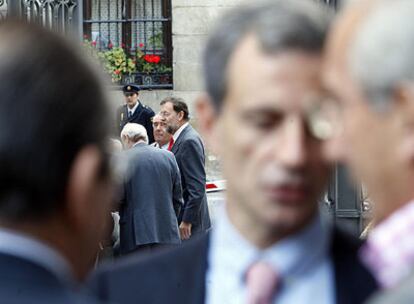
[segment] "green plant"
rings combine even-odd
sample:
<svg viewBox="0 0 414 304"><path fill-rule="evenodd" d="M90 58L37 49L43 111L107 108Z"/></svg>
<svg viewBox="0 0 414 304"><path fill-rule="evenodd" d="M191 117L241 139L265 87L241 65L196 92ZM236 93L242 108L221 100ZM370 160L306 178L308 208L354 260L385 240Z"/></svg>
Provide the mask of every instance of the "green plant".
<svg viewBox="0 0 414 304"><path fill-rule="evenodd" d="M157 73L164 73L171 72L172 68L162 63L161 62L161 57L158 55L150 54L146 54L140 49L138 49L136 53L136 60L137 70L144 73L148 74L156 72Z"/></svg>
<svg viewBox="0 0 414 304"><path fill-rule="evenodd" d="M163 35L162 31L157 31L154 35L148 38L148 44L154 46L152 47L160 49L164 48Z"/></svg>
<svg viewBox="0 0 414 304"><path fill-rule="evenodd" d="M99 57L103 63L105 70L109 73L111 77L113 82L118 82L122 79L122 75L129 75L136 71L136 66L135 61L127 56L124 49L120 47L115 47L109 50L98 52Z"/></svg>
<svg viewBox="0 0 414 304"><path fill-rule="evenodd" d="M133 58L129 58L125 51L122 47L113 47L113 45L110 41L108 45L108 50L101 51L97 50L96 41L89 41L85 35L83 43L85 50L95 57L99 59L104 69L111 77L112 82L116 83L121 80L123 75L129 75L132 73L136 72L136 66L135 62Z"/></svg>
<svg viewBox="0 0 414 304"><path fill-rule="evenodd" d="M146 54L141 50L144 49L144 45L140 44L135 56L130 57L125 51L124 47L114 47L110 41L108 45L108 50L100 51L97 48L97 43L94 41L89 41L85 35L84 40L84 47L87 52L91 53L91 55L99 59L105 71L111 76L112 82L116 83L121 81L123 75L130 75L136 71L148 74L155 73L168 73L172 71L171 67L162 63L162 59L159 55L151 54ZM151 37L155 41L154 39L160 39Z"/></svg>

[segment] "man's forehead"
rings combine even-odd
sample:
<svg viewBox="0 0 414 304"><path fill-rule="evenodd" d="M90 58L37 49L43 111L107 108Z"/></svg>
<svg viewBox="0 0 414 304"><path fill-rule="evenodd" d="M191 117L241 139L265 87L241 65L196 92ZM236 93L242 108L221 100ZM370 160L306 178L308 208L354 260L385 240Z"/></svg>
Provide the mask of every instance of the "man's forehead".
<svg viewBox="0 0 414 304"><path fill-rule="evenodd" d="M295 102L298 107L304 102L308 102L307 98L320 95L321 85L320 72L321 54L298 50L289 49L283 50L273 53L267 53L261 48L260 43L255 36L251 35L246 37L240 43L236 49L229 63L228 70L227 96L239 101L236 103L243 108L265 108L271 106L275 108L284 107L285 102L289 104L292 98L300 102Z"/></svg>
<svg viewBox="0 0 414 304"><path fill-rule="evenodd" d="M333 68L346 69L348 65L348 53L361 24L372 9L377 0L366 0L351 4L337 19L328 35L328 37L324 57L324 71L329 70Z"/></svg>

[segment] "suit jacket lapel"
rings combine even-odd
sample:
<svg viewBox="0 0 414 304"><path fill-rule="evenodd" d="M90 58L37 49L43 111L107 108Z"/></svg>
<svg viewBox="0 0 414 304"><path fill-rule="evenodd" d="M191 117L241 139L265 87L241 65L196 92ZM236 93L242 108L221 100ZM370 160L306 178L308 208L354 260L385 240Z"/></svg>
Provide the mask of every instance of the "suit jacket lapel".
<svg viewBox="0 0 414 304"><path fill-rule="evenodd" d="M140 115L141 117L142 111L142 105L139 101L139 103L135 111L131 117L129 119L128 117L128 122L135 121L139 120Z"/></svg>
<svg viewBox="0 0 414 304"><path fill-rule="evenodd" d="M183 141L187 133L190 131L191 125L187 125L183 130L177 139L174 143L174 144L171 150L175 155L179 149L179 147Z"/></svg>
<svg viewBox="0 0 414 304"><path fill-rule="evenodd" d="M200 235L189 241L183 245L183 250L185 246L185 250L179 258L179 267L180 271L177 271L173 274L172 281L176 283L168 286L174 288L166 293L169 297L173 294L175 295L174 302L184 304L200 304L205 303L205 292L208 253L209 245L209 235ZM164 299L163 303L167 303L169 299ZM177 289L177 284L180 287Z"/></svg>
<svg viewBox="0 0 414 304"><path fill-rule="evenodd" d="M193 265L194 277L194 284L193 282L195 288L191 291L191 301L187 304L200 303L205 303L206 293L206 277L208 266L208 255L210 240L210 234L207 234L200 237L200 243L194 255L199 257L199 259L194 259L198 264Z"/></svg>
<svg viewBox="0 0 414 304"><path fill-rule="evenodd" d="M351 238L347 235L336 228L335 228L333 232L331 252L332 256L335 276L336 304L363 303L377 288L377 284L372 276L359 260L358 255L358 251L361 243Z"/></svg>

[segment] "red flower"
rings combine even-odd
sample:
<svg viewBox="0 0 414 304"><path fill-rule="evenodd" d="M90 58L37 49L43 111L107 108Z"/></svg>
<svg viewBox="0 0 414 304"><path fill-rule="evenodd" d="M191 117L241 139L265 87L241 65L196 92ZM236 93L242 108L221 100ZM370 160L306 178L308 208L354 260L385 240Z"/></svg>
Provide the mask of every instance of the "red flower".
<svg viewBox="0 0 414 304"><path fill-rule="evenodd" d="M146 62L151 63L152 61L152 55L144 55L143 58Z"/></svg>
<svg viewBox="0 0 414 304"><path fill-rule="evenodd" d="M153 63L158 64L160 61L161 60L160 56L156 55L144 55L143 58L146 62L151 63Z"/></svg>
<svg viewBox="0 0 414 304"><path fill-rule="evenodd" d="M142 43L140 43L139 46L140 48L144 48L144 44Z"/></svg>
<svg viewBox="0 0 414 304"><path fill-rule="evenodd" d="M114 74L118 75L122 72L118 69L116 69L114 72Z"/></svg>
<svg viewBox="0 0 414 304"><path fill-rule="evenodd" d="M92 46L96 46L97 42L96 41L92 41L91 44Z"/></svg>
<svg viewBox="0 0 414 304"><path fill-rule="evenodd" d="M159 63L161 59L160 60L160 56L156 55L154 55L153 58L153 63L159 64L157 63Z"/></svg>
<svg viewBox="0 0 414 304"><path fill-rule="evenodd" d="M108 48L111 49L113 48L113 46L112 42L109 42L108 44Z"/></svg>

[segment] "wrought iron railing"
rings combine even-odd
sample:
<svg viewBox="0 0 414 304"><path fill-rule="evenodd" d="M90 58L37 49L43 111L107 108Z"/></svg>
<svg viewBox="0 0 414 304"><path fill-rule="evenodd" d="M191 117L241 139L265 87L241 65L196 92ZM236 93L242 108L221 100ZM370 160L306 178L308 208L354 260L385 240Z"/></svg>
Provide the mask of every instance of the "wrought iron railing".
<svg viewBox="0 0 414 304"><path fill-rule="evenodd" d="M12 16L17 16L31 22L36 23L56 31L73 34L77 26L77 22L79 22L78 9L79 0L9 0L4 4L5 0L0 0L0 8L5 5L7 6L8 14Z"/></svg>
<svg viewBox="0 0 414 304"><path fill-rule="evenodd" d="M172 89L172 44L171 21L171 0L83 0L83 11L84 17L83 24L84 40L99 52L110 54L111 50L121 48L126 56L125 61L129 68L124 68L121 64L117 66L118 61L109 63L109 72L113 73L113 81L119 84L133 81L143 88L153 89L158 88ZM127 61L129 57L133 62L133 68Z"/></svg>

